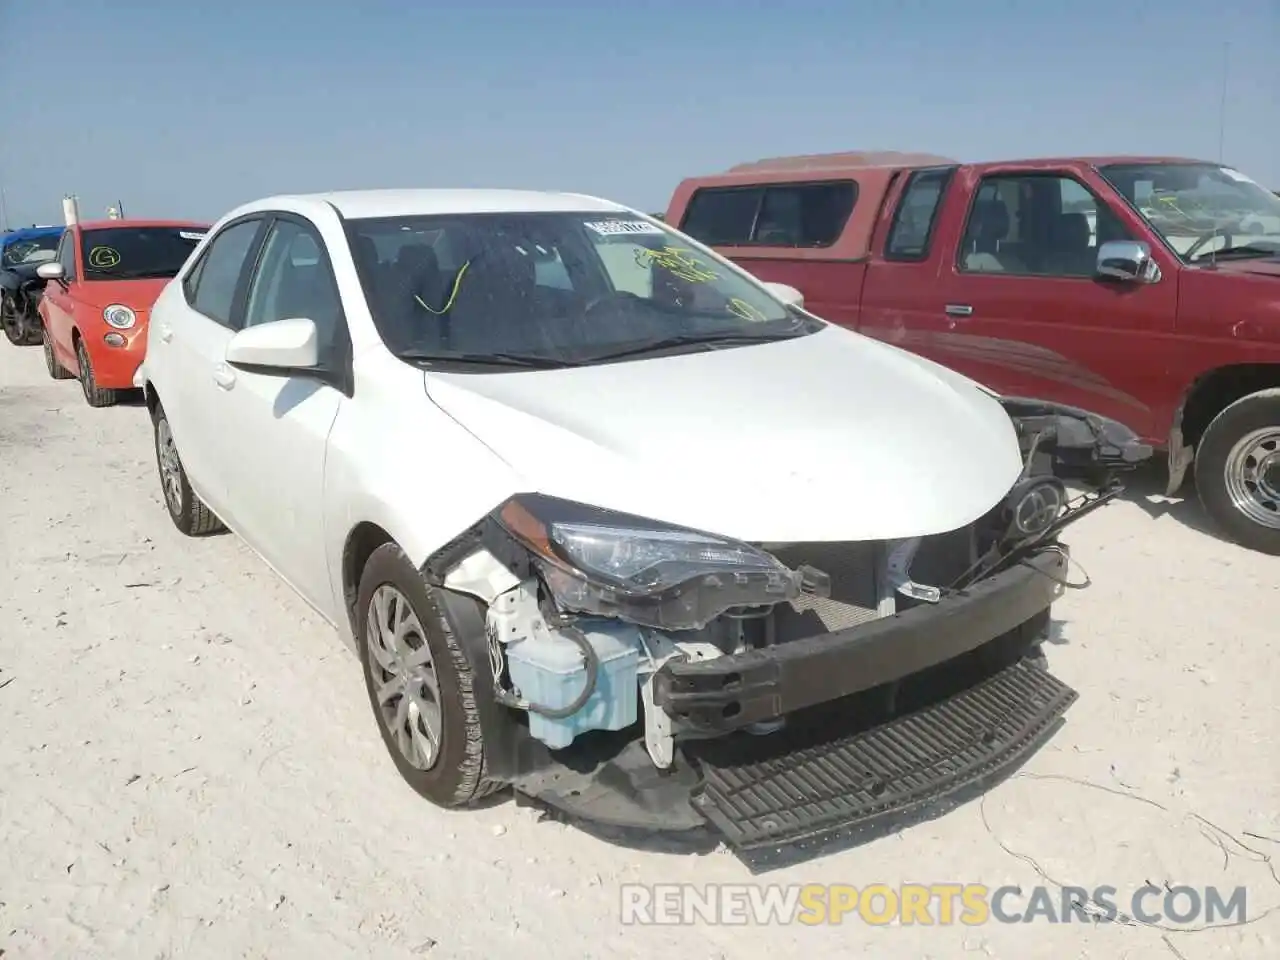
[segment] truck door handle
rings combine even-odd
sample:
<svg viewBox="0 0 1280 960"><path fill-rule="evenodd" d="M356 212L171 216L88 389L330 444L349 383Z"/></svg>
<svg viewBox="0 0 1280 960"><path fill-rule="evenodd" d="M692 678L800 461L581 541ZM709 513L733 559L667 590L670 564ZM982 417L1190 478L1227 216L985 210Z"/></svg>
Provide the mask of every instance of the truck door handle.
<svg viewBox="0 0 1280 960"><path fill-rule="evenodd" d="M167 343L173 338L173 330L168 324L163 324L158 327L157 331L160 341Z"/></svg>
<svg viewBox="0 0 1280 960"><path fill-rule="evenodd" d="M973 312L972 306L961 304L947 304L945 308L946 315L960 317L972 316Z"/></svg>
<svg viewBox="0 0 1280 960"><path fill-rule="evenodd" d="M229 390L236 384L236 376L233 370L224 364L220 364L215 368L213 376L216 383L219 387L225 390Z"/></svg>

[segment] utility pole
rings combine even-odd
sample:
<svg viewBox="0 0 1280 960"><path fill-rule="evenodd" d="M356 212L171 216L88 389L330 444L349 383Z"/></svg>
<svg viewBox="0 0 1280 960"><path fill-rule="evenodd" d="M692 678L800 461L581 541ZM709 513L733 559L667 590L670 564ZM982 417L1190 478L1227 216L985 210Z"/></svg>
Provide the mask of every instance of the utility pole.
<svg viewBox="0 0 1280 960"><path fill-rule="evenodd" d="M1223 47L1222 82L1220 99L1218 159L1220 164L1224 162L1225 131L1230 54L1230 42L1224 42Z"/></svg>

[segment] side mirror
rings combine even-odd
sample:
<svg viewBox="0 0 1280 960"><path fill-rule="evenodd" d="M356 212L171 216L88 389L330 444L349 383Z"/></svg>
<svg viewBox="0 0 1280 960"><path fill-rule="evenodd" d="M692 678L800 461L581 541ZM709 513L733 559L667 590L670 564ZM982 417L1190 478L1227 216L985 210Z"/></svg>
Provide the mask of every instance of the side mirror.
<svg viewBox="0 0 1280 960"><path fill-rule="evenodd" d="M65 272L62 264L58 262L41 263L37 268L36 273L37 277L49 281L65 281Z"/></svg>
<svg viewBox="0 0 1280 960"><path fill-rule="evenodd" d="M795 288L784 284L769 282L765 282L764 285L766 289L785 304L789 306L803 307L804 303L803 294Z"/></svg>
<svg viewBox="0 0 1280 960"><path fill-rule="evenodd" d="M1100 246L1097 253L1096 274L1101 277L1139 283L1155 283L1161 278L1158 264L1152 259L1150 246L1146 242L1136 241L1109 241Z"/></svg>
<svg viewBox="0 0 1280 960"><path fill-rule="evenodd" d="M310 372L318 365L318 340L316 326L312 320L304 318L290 318L245 328L234 335L227 346L226 361L231 366L250 372L279 376L289 376Z"/></svg>

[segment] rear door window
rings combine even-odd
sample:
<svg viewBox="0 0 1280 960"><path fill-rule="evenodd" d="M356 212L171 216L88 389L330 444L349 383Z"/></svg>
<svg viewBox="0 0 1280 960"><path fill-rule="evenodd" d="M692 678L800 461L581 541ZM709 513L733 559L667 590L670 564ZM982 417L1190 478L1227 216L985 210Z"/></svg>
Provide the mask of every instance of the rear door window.
<svg viewBox="0 0 1280 960"><path fill-rule="evenodd" d="M886 244L884 256L886 260L909 261L925 260L928 256L933 232L942 200L955 168L916 170L909 177L894 214L894 218Z"/></svg>
<svg viewBox="0 0 1280 960"><path fill-rule="evenodd" d="M857 185L852 181L776 184L747 187L708 187L697 190L692 197L681 224L682 231L710 246L760 246L802 248L819 248L831 246L839 239L857 200Z"/></svg>

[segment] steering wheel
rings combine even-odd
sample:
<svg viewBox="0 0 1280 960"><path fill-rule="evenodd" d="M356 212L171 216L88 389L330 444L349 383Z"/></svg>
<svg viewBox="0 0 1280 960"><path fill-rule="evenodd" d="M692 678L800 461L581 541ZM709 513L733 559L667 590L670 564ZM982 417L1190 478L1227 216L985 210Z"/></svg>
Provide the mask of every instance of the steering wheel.
<svg viewBox="0 0 1280 960"><path fill-rule="evenodd" d="M37 252L40 248L39 244L31 241L19 241L4 248L4 258L7 263L14 265L22 264L32 253Z"/></svg>
<svg viewBox="0 0 1280 960"><path fill-rule="evenodd" d="M601 307L612 304L619 305L624 302L632 302L642 299L632 291L618 290L613 290L590 299L583 308L581 314L584 320L590 317Z"/></svg>
<svg viewBox="0 0 1280 960"><path fill-rule="evenodd" d="M1195 253L1211 240L1221 236L1225 241L1224 248L1233 245L1235 232L1241 230L1241 219L1237 219L1223 223L1216 231L1200 237L1191 245L1183 255L1189 261L1195 259Z"/></svg>

